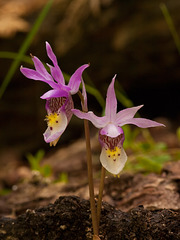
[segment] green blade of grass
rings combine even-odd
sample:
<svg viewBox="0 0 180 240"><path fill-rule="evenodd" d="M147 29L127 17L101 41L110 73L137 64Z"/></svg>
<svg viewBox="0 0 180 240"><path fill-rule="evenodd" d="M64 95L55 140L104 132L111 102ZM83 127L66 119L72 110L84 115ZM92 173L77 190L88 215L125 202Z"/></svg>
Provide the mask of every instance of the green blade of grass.
<svg viewBox="0 0 180 240"><path fill-rule="evenodd" d="M115 86L116 92L116 96L118 100L124 107L129 107L127 108L132 107L134 106L134 105L132 101L130 100L122 87L118 81L116 81L116 88Z"/></svg>
<svg viewBox="0 0 180 240"><path fill-rule="evenodd" d="M19 54L14 52L4 51L0 51L0 58L4 59L8 59L15 60L17 59ZM31 57L26 56L22 56L21 61L25 62L26 63L31 64L33 63Z"/></svg>
<svg viewBox="0 0 180 240"><path fill-rule="evenodd" d="M180 55L180 40L174 24L169 12L165 4L163 3L161 3L160 6L160 8L168 25L170 31L174 40L176 47Z"/></svg>
<svg viewBox="0 0 180 240"><path fill-rule="evenodd" d="M101 106L103 110L105 107L105 101L100 92L95 88L86 84L86 91L95 97Z"/></svg>
<svg viewBox="0 0 180 240"><path fill-rule="evenodd" d="M19 66L22 59L29 47L33 39L40 27L50 8L53 2L53 0L49 0L45 6L40 13L33 26L31 30L27 36L25 40L20 49L16 59L12 63L8 72L4 79L0 89L0 97L1 99L3 95L14 74L17 69Z"/></svg>

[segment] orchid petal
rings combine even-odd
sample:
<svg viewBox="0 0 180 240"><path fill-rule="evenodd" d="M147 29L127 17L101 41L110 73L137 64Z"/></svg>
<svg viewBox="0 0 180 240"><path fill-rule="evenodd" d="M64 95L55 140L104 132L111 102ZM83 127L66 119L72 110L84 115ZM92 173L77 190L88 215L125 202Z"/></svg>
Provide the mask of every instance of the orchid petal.
<svg viewBox="0 0 180 240"><path fill-rule="evenodd" d="M112 138L114 138L120 135L121 134L123 134L123 132L122 128L115 125L111 123L108 124L103 128L100 130L100 134L102 135L106 135Z"/></svg>
<svg viewBox="0 0 180 240"><path fill-rule="evenodd" d="M48 67L50 68L51 74L55 81L59 84L65 85L63 84L65 84L64 81L61 80L61 75L60 77L59 70L60 70L59 66L54 66L56 67L49 65L51 64L47 64Z"/></svg>
<svg viewBox="0 0 180 240"><path fill-rule="evenodd" d="M62 107L61 109L65 111L67 119L68 119L68 123L69 122L73 114L71 110L74 109L74 103L71 95L69 95L66 100L66 101Z"/></svg>
<svg viewBox="0 0 180 240"><path fill-rule="evenodd" d="M44 134L43 133L44 137L44 141L48 143L53 142L60 137L65 130L66 128L68 123L67 118L65 114L66 113L61 112L58 116L58 123L55 122L52 127L48 126L48 127Z"/></svg>
<svg viewBox="0 0 180 240"><path fill-rule="evenodd" d="M41 96L40 98L43 99L55 98L62 97L67 97L68 95L68 93L67 92L60 89L54 89L50 90Z"/></svg>
<svg viewBox="0 0 180 240"><path fill-rule="evenodd" d="M117 110L117 101L114 88L114 84L116 76L116 74L113 78L111 83L108 88L107 92L106 103L105 114L111 122L112 121L116 118L115 117Z"/></svg>
<svg viewBox="0 0 180 240"><path fill-rule="evenodd" d="M129 119L133 118L138 110L144 106L142 105L140 105L138 106L124 109L120 111L116 114L116 118L115 122L119 125L121 125L121 123Z"/></svg>
<svg viewBox="0 0 180 240"><path fill-rule="evenodd" d="M53 63L54 65L54 69L51 68L51 71L52 75L57 82L60 83L65 84L65 82L62 72L59 67L58 64L57 59L49 43L47 41L46 43L46 48L47 54L50 59Z"/></svg>
<svg viewBox="0 0 180 240"><path fill-rule="evenodd" d="M66 105L70 102L69 97L63 96L61 97L54 97L46 99L46 105L45 105L48 115L52 113L56 113L59 114L61 112L65 112L67 119L68 117L67 115L70 115L66 113L65 108L64 110L65 106Z"/></svg>
<svg viewBox="0 0 180 240"><path fill-rule="evenodd" d="M21 66L20 70L24 76L25 76L30 79L37 80L45 82L53 88L57 88L58 85L52 80L53 81L45 79L45 77L43 76L38 72L32 69L25 68Z"/></svg>
<svg viewBox="0 0 180 240"><path fill-rule="evenodd" d="M116 129L111 129L111 133L108 129L108 132L105 125L105 127L99 131L99 141L102 147L104 147L106 149L111 149L111 150L116 148L117 147L122 147L123 145L124 139L125 141L124 133L121 127L119 127Z"/></svg>
<svg viewBox="0 0 180 240"><path fill-rule="evenodd" d="M158 123L158 122L143 118L130 118L132 119L128 119L123 122L120 123L119 126L122 126L126 124L132 124L137 126L141 128L147 128L152 127L165 126L164 124Z"/></svg>
<svg viewBox="0 0 180 240"><path fill-rule="evenodd" d="M77 69L71 77L69 81L69 84L68 85L71 89L70 93L73 94L77 93L77 92L79 88L79 84L80 86L83 71L88 67L89 67L89 64L85 64L83 65Z"/></svg>
<svg viewBox="0 0 180 240"><path fill-rule="evenodd" d="M112 151L109 149L102 148L102 150L100 156L100 161L103 167L109 172L113 174L118 175L122 169L123 169L125 164L127 160L127 156L123 148L122 147L120 148L116 148L116 150L114 151Z"/></svg>
<svg viewBox="0 0 180 240"><path fill-rule="evenodd" d="M36 56L32 56L32 58L36 71L41 75L47 80L53 81L52 76L48 73L46 69L42 63Z"/></svg>
<svg viewBox="0 0 180 240"><path fill-rule="evenodd" d="M106 127L104 126L108 123L107 118L106 116L102 117L100 117L96 116L93 112L90 111L86 113L76 109L72 109L71 111L72 111L74 115L75 115L79 118L81 119L85 119L91 121L94 126L98 128L101 128Z"/></svg>

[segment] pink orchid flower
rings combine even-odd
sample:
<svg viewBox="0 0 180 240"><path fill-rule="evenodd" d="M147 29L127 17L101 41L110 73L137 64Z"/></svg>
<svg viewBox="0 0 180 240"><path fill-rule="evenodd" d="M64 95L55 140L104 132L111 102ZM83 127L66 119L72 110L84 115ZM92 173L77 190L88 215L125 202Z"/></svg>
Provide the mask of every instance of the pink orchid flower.
<svg viewBox="0 0 180 240"><path fill-rule="evenodd" d="M123 168L127 160L127 156L123 148L123 143L125 138L123 130L121 127L126 124L132 124L142 128L147 128L151 127L164 126L163 124L147 119L143 118L134 118L136 113L143 105L135 107L125 109L117 113L117 101L114 88L114 85L116 74L108 88L106 100L105 116L101 117L96 116L92 111L86 113L76 109L71 110L78 118L82 119L86 119L91 121L94 126L100 129L99 134L99 139L102 149L100 156L100 161L102 165L106 170L115 175L118 175Z"/></svg>
<svg viewBox="0 0 180 240"><path fill-rule="evenodd" d="M46 69L42 63L36 56L32 56L33 63L34 61L35 70L31 69L25 68L21 66L20 70L26 77L30 79L42 81L47 83L52 89L47 92L41 96L42 99L46 99L46 106L47 114L46 119L48 127L44 134L44 140L51 145L55 146L60 137L65 130L72 116L71 110L74 106L73 101L71 95L72 95L78 92L81 81L83 71L90 65L87 64L83 65L77 69L71 77L69 81L68 85L65 85L65 81L61 70L58 65L57 59L49 43L46 41L46 48L47 54L54 66L47 64L50 69L51 74L48 73Z"/></svg>

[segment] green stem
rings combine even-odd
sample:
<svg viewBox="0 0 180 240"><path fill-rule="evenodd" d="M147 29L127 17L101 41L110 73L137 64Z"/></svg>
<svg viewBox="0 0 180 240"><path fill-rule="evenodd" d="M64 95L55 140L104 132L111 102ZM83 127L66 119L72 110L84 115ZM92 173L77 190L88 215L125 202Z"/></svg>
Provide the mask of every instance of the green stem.
<svg viewBox="0 0 180 240"><path fill-rule="evenodd" d="M93 230L94 236L98 236L98 230L97 215L95 203L94 190L93 174L92 165L92 160L91 149L90 140L89 125L88 120L84 119L84 125L86 144L86 152L87 162L88 176L89 190L90 200L90 204L92 220ZM81 92L79 90L78 94L81 100L82 104L82 110L85 112L89 111L88 110L84 105L84 99Z"/></svg>
<svg viewBox="0 0 180 240"><path fill-rule="evenodd" d="M103 193L104 185L105 175L106 171L104 167L102 165L101 172L101 176L99 190L98 200L97 207L97 218L98 230L99 232L100 217L101 213L102 201Z"/></svg>

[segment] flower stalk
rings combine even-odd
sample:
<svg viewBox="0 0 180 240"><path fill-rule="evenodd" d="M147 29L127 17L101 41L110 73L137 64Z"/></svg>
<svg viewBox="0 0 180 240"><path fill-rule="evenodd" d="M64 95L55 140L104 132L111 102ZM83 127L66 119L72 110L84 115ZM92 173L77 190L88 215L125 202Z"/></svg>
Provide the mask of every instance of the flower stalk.
<svg viewBox="0 0 180 240"><path fill-rule="evenodd" d="M98 226L96 210L95 204L94 193L93 173L92 166L92 160L91 151L90 140L89 127L88 120L84 120L85 137L86 139L86 153L87 161L88 177L89 187L90 201L91 211L92 219L93 229L94 235L98 235Z"/></svg>
<svg viewBox="0 0 180 240"><path fill-rule="evenodd" d="M99 231L100 220L101 212L102 203L103 193L104 187L105 175L106 171L104 167L102 165L101 172L101 176L99 190L98 200L97 207L97 217L98 231Z"/></svg>
<svg viewBox="0 0 180 240"><path fill-rule="evenodd" d="M92 158L90 140L89 125L88 120L84 119L84 125L86 144L86 155L87 161L88 179L89 189L90 201L91 215L92 219L93 231L94 236L93 239L98 239L98 230L97 213L95 203L94 190L93 173L92 162ZM87 106L87 105L85 102L84 96L82 95L80 91L78 91L78 94L81 100L83 113L88 111Z"/></svg>

